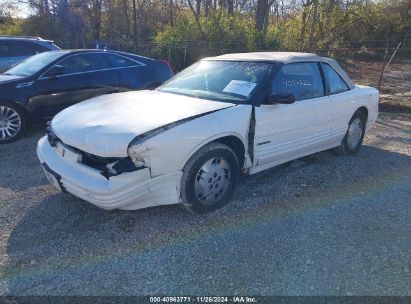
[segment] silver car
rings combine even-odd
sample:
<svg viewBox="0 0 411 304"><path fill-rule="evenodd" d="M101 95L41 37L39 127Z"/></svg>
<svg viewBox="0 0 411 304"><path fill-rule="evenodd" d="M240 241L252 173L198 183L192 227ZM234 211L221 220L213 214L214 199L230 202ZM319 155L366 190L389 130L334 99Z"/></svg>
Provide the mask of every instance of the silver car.
<svg viewBox="0 0 411 304"><path fill-rule="evenodd" d="M61 49L53 43L53 41L43 39L38 37L18 36L0 36L0 73L1 73L9 69L14 65L33 55L46 51L57 50Z"/></svg>

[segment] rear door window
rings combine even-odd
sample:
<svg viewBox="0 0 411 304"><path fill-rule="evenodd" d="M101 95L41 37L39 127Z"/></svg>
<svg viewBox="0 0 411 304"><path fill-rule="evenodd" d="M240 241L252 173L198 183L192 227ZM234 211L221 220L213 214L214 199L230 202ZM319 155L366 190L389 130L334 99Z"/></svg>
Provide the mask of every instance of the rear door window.
<svg viewBox="0 0 411 304"><path fill-rule="evenodd" d="M323 82L318 63L291 63L289 64L285 64L276 75L272 83L272 93L291 93L295 95L296 101L312 99L324 96L324 89Z"/></svg>
<svg viewBox="0 0 411 304"><path fill-rule="evenodd" d="M341 93L349 90L349 88L345 82L339 75L330 65L323 63L321 63L323 69L327 80L328 81L329 93L330 95L335 94Z"/></svg>
<svg viewBox="0 0 411 304"><path fill-rule="evenodd" d="M57 64L64 66L65 70L65 74L69 74L87 72L96 71L105 69L110 68L107 62L103 59L101 55L97 53L90 53L86 54L79 54L71 56L65 59Z"/></svg>
<svg viewBox="0 0 411 304"><path fill-rule="evenodd" d="M128 58L111 53L103 53L102 55L110 65L112 67L118 68L121 67L129 67L142 65L141 63L134 61Z"/></svg>

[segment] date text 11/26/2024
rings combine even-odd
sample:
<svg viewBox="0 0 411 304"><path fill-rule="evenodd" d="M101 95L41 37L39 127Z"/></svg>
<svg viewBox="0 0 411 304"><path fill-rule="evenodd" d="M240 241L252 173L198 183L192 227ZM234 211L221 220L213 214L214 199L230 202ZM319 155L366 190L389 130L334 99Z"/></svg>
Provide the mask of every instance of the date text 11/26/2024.
<svg viewBox="0 0 411 304"><path fill-rule="evenodd" d="M231 297L221 296L197 296L193 297L187 296L151 296L150 299L150 303L257 303L257 299L253 297L243 296L235 296Z"/></svg>

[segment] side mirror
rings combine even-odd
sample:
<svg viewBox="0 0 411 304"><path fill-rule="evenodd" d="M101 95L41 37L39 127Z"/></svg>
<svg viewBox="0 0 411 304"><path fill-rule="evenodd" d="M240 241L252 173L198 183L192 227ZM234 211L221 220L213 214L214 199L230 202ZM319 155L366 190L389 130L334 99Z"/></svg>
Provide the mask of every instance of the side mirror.
<svg viewBox="0 0 411 304"><path fill-rule="evenodd" d="M51 77L60 76L58 75L63 75L65 72L65 67L61 65L55 65L48 71L47 76Z"/></svg>
<svg viewBox="0 0 411 304"><path fill-rule="evenodd" d="M291 104L295 102L295 95L291 93L272 93L267 96L266 104L274 104L278 103L283 104Z"/></svg>

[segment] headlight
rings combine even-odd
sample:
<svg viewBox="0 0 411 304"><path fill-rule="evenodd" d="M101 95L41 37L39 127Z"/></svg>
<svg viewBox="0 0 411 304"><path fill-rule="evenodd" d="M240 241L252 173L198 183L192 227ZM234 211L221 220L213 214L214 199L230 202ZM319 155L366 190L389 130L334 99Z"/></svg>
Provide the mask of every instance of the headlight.
<svg viewBox="0 0 411 304"><path fill-rule="evenodd" d="M147 167L148 163L147 157L145 157L137 153L135 148L137 147L135 146L130 146L128 149L128 154L130 158L136 167L139 168Z"/></svg>
<svg viewBox="0 0 411 304"><path fill-rule="evenodd" d="M110 163L106 164L104 169L101 171L102 175L108 178L112 176L116 176L127 172L133 172L142 169L146 167L145 165L141 165L137 166L135 162L129 157L125 157L127 158L120 159Z"/></svg>

